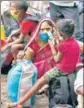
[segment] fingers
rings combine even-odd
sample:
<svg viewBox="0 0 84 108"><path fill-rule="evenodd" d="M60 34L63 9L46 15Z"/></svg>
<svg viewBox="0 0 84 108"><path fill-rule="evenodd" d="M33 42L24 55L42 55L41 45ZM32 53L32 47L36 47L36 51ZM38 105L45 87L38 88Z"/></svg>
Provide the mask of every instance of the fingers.
<svg viewBox="0 0 84 108"><path fill-rule="evenodd" d="M23 108L23 106L17 103L14 103L10 104L8 108Z"/></svg>
<svg viewBox="0 0 84 108"><path fill-rule="evenodd" d="M13 104L9 104L9 108L17 108L17 103L11 103Z"/></svg>

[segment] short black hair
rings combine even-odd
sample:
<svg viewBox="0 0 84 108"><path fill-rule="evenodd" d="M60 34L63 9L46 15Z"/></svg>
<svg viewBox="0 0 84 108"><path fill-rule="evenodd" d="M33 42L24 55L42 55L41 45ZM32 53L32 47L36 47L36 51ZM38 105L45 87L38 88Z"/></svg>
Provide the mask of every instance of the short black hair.
<svg viewBox="0 0 84 108"><path fill-rule="evenodd" d="M71 38L74 32L75 27L74 22L72 19L61 19L56 22L58 23L56 23L59 30L59 32L61 32L65 34L66 36L67 34L68 39L70 36Z"/></svg>
<svg viewBox="0 0 84 108"><path fill-rule="evenodd" d="M28 8L28 2L24 0L19 0L21 1L14 1L15 4L17 9L24 10L26 12Z"/></svg>

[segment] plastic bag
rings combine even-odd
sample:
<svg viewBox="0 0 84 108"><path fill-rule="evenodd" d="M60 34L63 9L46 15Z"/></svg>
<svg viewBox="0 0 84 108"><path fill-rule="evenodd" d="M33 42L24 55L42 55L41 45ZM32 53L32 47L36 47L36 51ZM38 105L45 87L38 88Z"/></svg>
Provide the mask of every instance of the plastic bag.
<svg viewBox="0 0 84 108"><path fill-rule="evenodd" d="M7 92L9 97L11 101L16 102L18 101L18 91L19 81L21 76L22 70L21 64L19 63L14 65L13 66L10 70L8 74L7 83Z"/></svg>
<svg viewBox="0 0 84 108"><path fill-rule="evenodd" d="M7 87L8 95L10 99L14 102L17 102L21 97L25 95L26 91L27 93L29 89L33 86L37 79L37 70L36 68L30 60L19 60L21 61L17 61L17 62L12 68L9 72L8 74ZM30 106L35 103L35 96L32 96L29 100L24 103L23 106L26 107Z"/></svg>
<svg viewBox="0 0 84 108"><path fill-rule="evenodd" d="M35 66L33 65L31 61L25 61L25 62L22 66L22 74L20 80L19 89L19 93L18 98L20 98L25 95L28 91L35 83L37 79L37 70ZM33 96L22 105L25 107L27 107L33 105L35 102L35 96Z"/></svg>

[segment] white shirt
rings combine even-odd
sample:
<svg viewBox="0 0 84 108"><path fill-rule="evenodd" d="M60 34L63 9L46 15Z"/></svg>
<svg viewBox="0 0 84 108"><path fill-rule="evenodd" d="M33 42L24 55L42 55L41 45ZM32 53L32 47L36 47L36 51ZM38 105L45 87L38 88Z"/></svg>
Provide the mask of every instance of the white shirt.
<svg viewBox="0 0 84 108"><path fill-rule="evenodd" d="M75 92L79 87L84 85L83 82L83 68L79 70L77 74L76 79L74 84Z"/></svg>
<svg viewBox="0 0 84 108"><path fill-rule="evenodd" d="M83 79L83 74L84 70L83 72L84 68L82 68L82 70L81 68L77 74L76 79L74 85L75 93L76 91L79 87L84 86ZM83 99L84 97L83 96L78 94L77 98L78 102L78 104L77 108L83 108Z"/></svg>
<svg viewBox="0 0 84 108"><path fill-rule="evenodd" d="M10 8L10 1L2 1L1 4L1 16L6 10L7 12Z"/></svg>
<svg viewBox="0 0 84 108"><path fill-rule="evenodd" d="M46 8L49 6L49 1L28 1L29 5L29 9L27 10L33 11L35 13L40 13L45 12Z"/></svg>

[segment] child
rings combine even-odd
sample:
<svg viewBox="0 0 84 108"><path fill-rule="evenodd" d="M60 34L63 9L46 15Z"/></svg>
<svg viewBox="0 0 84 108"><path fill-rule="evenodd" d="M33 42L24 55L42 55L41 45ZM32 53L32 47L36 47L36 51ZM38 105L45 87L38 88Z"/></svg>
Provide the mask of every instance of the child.
<svg viewBox="0 0 84 108"><path fill-rule="evenodd" d="M77 42L74 38L73 36L74 30L74 24L72 20L66 19L68 20L64 19L57 22L57 24L58 28L60 32L60 34L63 38L63 42L59 44L57 48L59 50L57 51L56 51L53 44L51 40L49 40L49 44L51 48L53 56L57 64L56 67L55 67L51 69L47 72L39 79L38 80L34 86L25 94L26 95L22 97L18 102L11 105L11 107L16 107L18 108L19 104L20 106L34 94L44 85L49 83L51 80L53 78L57 76L58 76L71 73L75 70L76 66L76 65L78 62L80 54L80 50L79 46Z"/></svg>

